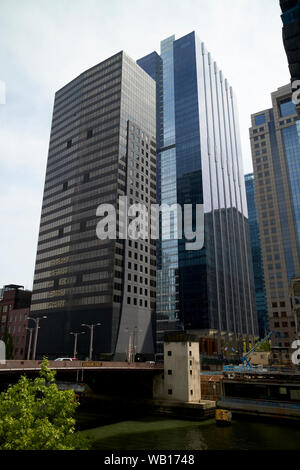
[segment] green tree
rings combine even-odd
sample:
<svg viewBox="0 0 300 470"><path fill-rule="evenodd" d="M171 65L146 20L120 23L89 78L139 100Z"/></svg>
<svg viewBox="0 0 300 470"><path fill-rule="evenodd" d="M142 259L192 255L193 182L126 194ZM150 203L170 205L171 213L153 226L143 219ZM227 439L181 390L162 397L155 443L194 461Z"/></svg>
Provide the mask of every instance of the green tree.
<svg viewBox="0 0 300 470"><path fill-rule="evenodd" d="M266 341L264 342L258 347L257 351L259 351L270 352L271 350L271 343L270 341Z"/></svg>
<svg viewBox="0 0 300 470"><path fill-rule="evenodd" d="M33 380L23 375L17 384L9 386L8 390L0 394L0 450L71 450L85 447L75 430L75 421L74 416L78 403L73 390L59 391L55 382L55 371L51 371L48 367L48 361L44 358L39 376Z"/></svg>

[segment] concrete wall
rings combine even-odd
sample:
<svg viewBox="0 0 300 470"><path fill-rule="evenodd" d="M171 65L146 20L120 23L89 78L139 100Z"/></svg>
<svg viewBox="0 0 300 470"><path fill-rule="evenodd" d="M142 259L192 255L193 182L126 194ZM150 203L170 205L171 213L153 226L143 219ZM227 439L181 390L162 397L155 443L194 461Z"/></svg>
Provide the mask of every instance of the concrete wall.
<svg viewBox="0 0 300 470"><path fill-rule="evenodd" d="M249 360L252 365L261 365L268 366L270 363L270 352L266 352L263 351L259 352L255 352L251 353Z"/></svg>
<svg viewBox="0 0 300 470"><path fill-rule="evenodd" d="M164 342L164 375L155 378L153 392L154 398L186 402L199 402L201 399L200 376L200 367L199 344L196 342Z"/></svg>

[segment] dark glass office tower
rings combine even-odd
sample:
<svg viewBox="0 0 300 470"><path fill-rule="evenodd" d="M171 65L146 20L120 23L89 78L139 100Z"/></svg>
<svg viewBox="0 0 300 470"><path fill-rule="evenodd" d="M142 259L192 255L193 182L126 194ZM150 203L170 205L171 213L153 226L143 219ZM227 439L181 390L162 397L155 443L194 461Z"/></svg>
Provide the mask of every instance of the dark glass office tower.
<svg viewBox="0 0 300 470"><path fill-rule="evenodd" d="M299 118L300 118L300 0L280 0L280 5L282 12L281 18L283 23L282 33L284 46L287 56L295 100L296 107Z"/></svg>
<svg viewBox="0 0 300 470"><path fill-rule="evenodd" d="M298 80L300 79L300 0L280 0L280 5L282 12L281 18L283 23L283 40L288 60L291 77L291 81Z"/></svg>
<svg viewBox="0 0 300 470"><path fill-rule="evenodd" d="M245 175L246 197L247 197L248 215L251 244L252 257L255 289L256 305L259 329L259 334L261 338L265 337L269 331L269 323L267 305L265 287L263 266L261 248L260 238L258 217L255 193L254 174Z"/></svg>
<svg viewBox="0 0 300 470"><path fill-rule="evenodd" d="M220 349L222 335L226 341L258 335L247 213L247 208L236 104L232 89L201 41L193 32L177 40L172 36L161 42L161 55L154 52L136 62L157 82L157 166L158 202L172 204L204 204L205 216L205 239L204 248L198 251L185 251L185 240L164 240L158 245L157 280L157 347L158 357L162 355L162 339L166 329L182 328L198 331L200 335L218 336Z"/></svg>
<svg viewBox="0 0 300 470"><path fill-rule="evenodd" d="M80 325L102 323L94 329L94 359L103 353L111 354L116 359L125 359L129 353L142 353L150 359L153 354L152 316L155 311L156 253L155 240L133 240L113 239L99 240L96 235L96 225L102 219L96 216L97 207L107 202L117 208L119 196L128 196L128 204L143 203L147 208L156 201L156 147L155 143L156 121L156 83L132 60L124 52L120 53L86 71L56 93L54 107L39 236L31 311L33 316L48 316L40 324L38 347L38 356L45 354L49 357L72 355L74 338L70 333L85 331L78 339L78 352L81 357L88 356L90 335L88 328ZM124 221L117 226L117 235L124 229Z"/></svg>

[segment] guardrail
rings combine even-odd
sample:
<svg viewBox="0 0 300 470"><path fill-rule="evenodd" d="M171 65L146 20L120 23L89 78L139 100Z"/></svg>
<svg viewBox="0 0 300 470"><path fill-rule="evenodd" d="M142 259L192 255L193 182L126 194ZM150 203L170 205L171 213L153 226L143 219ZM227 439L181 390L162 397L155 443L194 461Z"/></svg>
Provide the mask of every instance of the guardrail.
<svg viewBox="0 0 300 470"><path fill-rule="evenodd" d="M145 362L135 363L120 362L98 361L49 361L48 367L51 369L79 369L86 368L93 369L91 368L102 369L118 369L153 370L163 370L163 365L159 364L154 364ZM0 364L0 371L35 370L39 370L43 361L39 360L32 361L34 360L7 360L4 364Z"/></svg>
<svg viewBox="0 0 300 470"><path fill-rule="evenodd" d="M224 366L223 371L224 372L236 373L253 374L285 374L299 375L300 377L300 370L291 368L283 368L261 367L262 368L255 367L251 368L246 366Z"/></svg>

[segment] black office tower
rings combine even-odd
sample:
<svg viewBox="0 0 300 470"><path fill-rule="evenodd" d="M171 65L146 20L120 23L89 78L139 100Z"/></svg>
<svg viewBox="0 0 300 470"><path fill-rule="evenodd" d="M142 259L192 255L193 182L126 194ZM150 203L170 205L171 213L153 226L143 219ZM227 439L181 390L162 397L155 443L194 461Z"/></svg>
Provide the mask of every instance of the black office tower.
<svg viewBox="0 0 300 470"><path fill-rule="evenodd" d="M156 163L155 132L156 126L155 81L124 53L120 53L86 71L56 93L54 108L40 226L31 310L31 315L37 317L47 316L40 324L37 354L40 358L44 353L49 357L72 355L74 338L70 333L85 331L78 339L78 355L85 358L89 352L89 329L80 325L102 324L94 328L93 358L98 359L104 352L116 359L126 359L129 353L142 353L150 359L153 354L152 316L155 310L155 240L145 239L132 240L120 238L120 232L125 228L118 222L116 239L99 240L95 232L100 218L95 214L100 204L112 204L118 210L119 197L128 196L128 204L141 203L147 206L156 202Z"/></svg>

